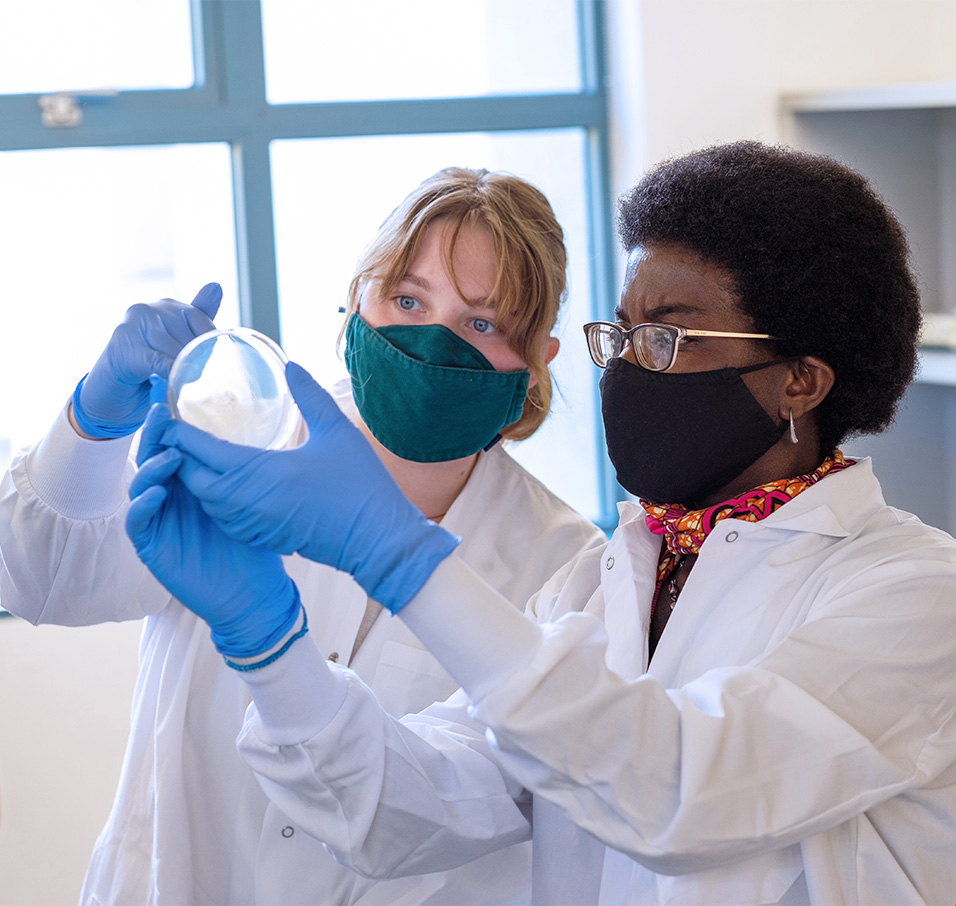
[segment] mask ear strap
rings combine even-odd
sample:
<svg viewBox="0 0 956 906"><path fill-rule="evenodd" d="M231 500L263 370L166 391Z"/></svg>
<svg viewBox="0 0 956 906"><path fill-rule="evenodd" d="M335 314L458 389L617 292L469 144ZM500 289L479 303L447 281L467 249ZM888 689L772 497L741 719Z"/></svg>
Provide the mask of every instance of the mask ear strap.
<svg viewBox="0 0 956 906"><path fill-rule="evenodd" d="M798 360L802 357L799 356L788 357L776 359L754 365L734 369L740 375L761 370L777 365Z"/></svg>
<svg viewBox="0 0 956 906"><path fill-rule="evenodd" d="M502 436L499 432L486 446L482 448L485 453L495 446L498 442L502 440Z"/></svg>

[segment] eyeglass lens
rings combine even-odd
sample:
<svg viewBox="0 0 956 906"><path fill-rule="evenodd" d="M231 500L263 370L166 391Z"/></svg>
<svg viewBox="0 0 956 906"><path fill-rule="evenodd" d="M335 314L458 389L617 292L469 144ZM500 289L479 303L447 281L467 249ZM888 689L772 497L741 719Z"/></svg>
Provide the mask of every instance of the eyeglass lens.
<svg viewBox="0 0 956 906"><path fill-rule="evenodd" d="M675 332L670 328L654 325L643 325L638 328L632 336L632 341L635 347L635 352L641 364L650 370L657 371L666 370L672 363L675 347Z"/></svg>
<svg viewBox="0 0 956 906"><path fill-rule="evenodd" d="M650 325L640 325L630 336L638 360L643 367L653 371L662 371L671 366L674 355L676 331L666 326ZM624 350L626 332L617 327L609 324L597 324L591 330L588 337L594 359L603 367L609 359L619 356Z"/></svg>
<svg viewBox="0 0 956 906"><path fill-rule="evenodd" d="M596 323L589 326L587 337L592 357L600 367L604 367L609 359L620 355L623 348L624 340L622 332L617 328L609 324Z"/></svg>

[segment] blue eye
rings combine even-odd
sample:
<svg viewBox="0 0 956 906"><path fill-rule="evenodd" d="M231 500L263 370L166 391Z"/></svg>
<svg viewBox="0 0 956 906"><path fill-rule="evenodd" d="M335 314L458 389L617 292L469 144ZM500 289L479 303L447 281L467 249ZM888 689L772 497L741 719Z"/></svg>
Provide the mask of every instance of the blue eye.
<svg viewBox="0 0 956 906"><path fill-rule="evenodd" d="M495 328L491 322L485 319L477 318L472 321L472 325L475 330L480 333L489 333L494 332Z"/></svg>
<svg viewBox="0 0 956 906"><path fill-rule="evenodd" d="M410 296L401 295L396 297L396 301L399 307L405 310L414 310L419 305L418 300Z"/></svg>

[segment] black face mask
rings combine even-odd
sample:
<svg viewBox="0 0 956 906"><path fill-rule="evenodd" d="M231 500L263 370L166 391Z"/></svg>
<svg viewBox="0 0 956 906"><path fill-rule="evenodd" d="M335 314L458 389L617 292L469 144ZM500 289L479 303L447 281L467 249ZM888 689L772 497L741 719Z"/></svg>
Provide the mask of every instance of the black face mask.
<svg viewBox="0 0 956 906"><path fill-rule="evenodd" d="M740 369L732 368L686 373L651 372L618 356L609 361L600 382L602 409L609 457L616 470L618 482L631 494L654 503L693 504L727 484L770 449L781 437L787 426L776 424L757 401L739 375L780 363L781 359Z"/></svg>

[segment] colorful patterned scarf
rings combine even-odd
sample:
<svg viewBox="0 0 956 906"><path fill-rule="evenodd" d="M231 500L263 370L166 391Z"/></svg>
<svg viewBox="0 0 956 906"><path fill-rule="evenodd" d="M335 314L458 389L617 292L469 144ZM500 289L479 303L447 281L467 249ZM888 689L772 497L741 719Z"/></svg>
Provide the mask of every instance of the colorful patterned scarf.
<svg viewBox="0 0 956 906"><path fill-rule="evenodd" d="M819 467L810 473L761 485L737 497L713 505L701 510L689 510L678 505L658 504L641 501L646 511L646 524L651 532L664 537L654 598L655 607L661 587L686 555L698 553L703 542L719 521L729 517L755 523L765 518L829 473L842 470L854 464L855 460L845 459L841 451L836 450L832 458L826 458Z"/></svg>

